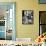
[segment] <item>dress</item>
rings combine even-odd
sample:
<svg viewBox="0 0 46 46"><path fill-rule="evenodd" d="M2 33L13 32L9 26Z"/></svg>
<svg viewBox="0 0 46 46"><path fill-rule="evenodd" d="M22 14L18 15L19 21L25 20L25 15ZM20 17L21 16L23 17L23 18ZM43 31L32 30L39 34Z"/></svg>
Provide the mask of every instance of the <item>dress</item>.
<svg viewBox="0 0 46 46"><path fill-rule="evenodd" d="M44 42L43 41L42 46L46 46L46 42Z"/></svg>

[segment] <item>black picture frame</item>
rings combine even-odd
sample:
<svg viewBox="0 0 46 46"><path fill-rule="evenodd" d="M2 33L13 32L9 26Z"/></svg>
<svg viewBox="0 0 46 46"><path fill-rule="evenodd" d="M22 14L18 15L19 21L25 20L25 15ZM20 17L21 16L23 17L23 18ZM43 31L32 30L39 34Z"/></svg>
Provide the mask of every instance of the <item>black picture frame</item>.
<svg viewBox="0 0 46 46"><path fill-rule="evenodd" d="M33 24L33 10L22 10L22 24Z"/></svg>
<svg viewBox="0 0 46 46"><path fill-rule="evenodd" d="M46 11L39 11L39 35L40 35L46 32Z"/></svg>

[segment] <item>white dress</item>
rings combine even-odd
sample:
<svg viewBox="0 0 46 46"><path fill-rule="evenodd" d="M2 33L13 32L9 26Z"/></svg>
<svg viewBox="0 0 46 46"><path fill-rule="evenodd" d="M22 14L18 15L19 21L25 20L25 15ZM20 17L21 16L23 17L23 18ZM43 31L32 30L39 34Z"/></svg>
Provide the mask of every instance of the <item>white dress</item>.
<svg viewBox="0 0 46 46"><path fill-rule="evenodd" d="M46 46L46 42L44 42L43 41L42 46Z"/></svg>

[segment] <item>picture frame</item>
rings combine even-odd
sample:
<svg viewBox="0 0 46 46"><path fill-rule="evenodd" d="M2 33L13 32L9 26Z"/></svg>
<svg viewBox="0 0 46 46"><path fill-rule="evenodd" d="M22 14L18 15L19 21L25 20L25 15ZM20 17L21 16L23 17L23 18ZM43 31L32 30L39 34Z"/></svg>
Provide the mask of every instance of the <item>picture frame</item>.
<svg viewBox="0 0 46 46"><path fill-rule="evenodd" d="M46 32L46 11L39 11L39 35L40 35Z"/></svg>
<svg viewBox="0 0 46 46"><path fill-rule="evenodd" d="M33 24L33 10L22 10L22 24Z"/></svg>
<svg viewBox="0 0 46 46"><path fill-rule="evenodd" d="M17 28L13 25L15 25L15 17L16 13L15 15L16 11L16 2L0 2L0 40L11 40L15 41L16 37L15 34L16 36L15 31L16 31L15 28Z"/></svg>
<svg viewBox="0 0 46 46"><path fill-rule="evenodd" d="M46 4L46 0L39 0L39 4Z"/></svg>

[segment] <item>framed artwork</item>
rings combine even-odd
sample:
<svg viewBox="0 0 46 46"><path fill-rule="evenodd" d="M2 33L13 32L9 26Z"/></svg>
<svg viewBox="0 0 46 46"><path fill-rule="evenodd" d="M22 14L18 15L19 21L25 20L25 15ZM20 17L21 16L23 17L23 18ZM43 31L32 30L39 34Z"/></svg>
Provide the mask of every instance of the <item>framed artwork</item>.
<svg viewBox="0 0 46 46"><path fill-rule="evenodd" d="M15 4L17 3L13 2L0 2L0 40L15 40L15 9L16 5Z"/></svg>
<svg viewBox="0 0 46 46"><path fill-rule="evenodd" d="M28 44L22 44L22 46L28 46Z"/></svg>
<svg viewBox="0 0 46 46"><path fill-rule="evenodd" d="M1 43L0 45L1 46Z"/></svg>
<svg viewBox="0 0 46 46"><path fill-rule="evenodd" d="M22 10L22 24L33 24L33 10Z"/></svg>
<svg viewBox="0 0 46 46"><path fill-rule="evenodd" d="M46 32L46 11L39 11L39 35L40 35Z"/></svg>
<svg viewBox="0 0 46 46"><path fill-rule="evenodd" d="M18 44L16 45L14 46L22 46Z"/></svg>
<svg viewBox="0 0 46 46"><path fill-rule="evenodd" d="M39 0L39 3L42 4L46 4L46 0Z"/></svg>

